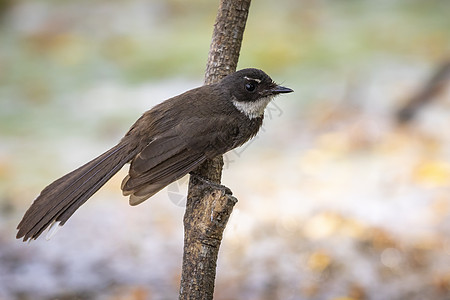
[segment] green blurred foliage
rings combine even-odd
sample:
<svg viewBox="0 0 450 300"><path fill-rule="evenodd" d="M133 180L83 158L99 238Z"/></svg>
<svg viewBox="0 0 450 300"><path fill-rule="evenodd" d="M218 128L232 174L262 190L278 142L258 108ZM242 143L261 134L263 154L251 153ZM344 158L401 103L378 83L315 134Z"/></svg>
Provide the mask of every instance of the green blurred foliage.
<svg viewBox="0 0 450 300"><path fill-rule="evenodd" d="M114 82L122 84L140 84L153 80L174 77L202 78L206 60L217 7L216 1L199 0L193 1L170 0L139 1L133 0L111 1L100 0L90 1L39 1L23 0L2 5L3 22L0 31L0 112L2 128L15 128L14 119L30 107L39 107L51 103L68 101L68 95L82 91L103 82ZM450 9L450 2L443 0L424 1L420 0L372 1L341 0L337 1L311 0L270 1L266 0L252 3L240 59L240 67L259 67L275 75L281 72L302 78L308 71L316 69L327 69L341 72L358 66L379 56L393 56L433 62L447 56L450 48L450 20L447 13Z"/></svg>
<svg viewBox="0 0 450 300"><path fill-rule="evenodd" d="M8 22L3 26L1 37L3 70L8 70L1 76L2 84L25 84L25 98L34 101L42 101L52 88L32 79L50 82L52 86L65 88L64 81L70 86L81 84L87 84L103 79L117 79L132 82L141 82L157 77L199 75L204 69L216 8L215 1L150 1L142 7L148 9L151 28L139 27L137 32L117 30L112 14L123 9L122 21L133 20L133 1L86 1L34 1L33 5L49 11L43 14L51 18L39 24L40 28L26 32L17 30L17 26L8 27ZM424 56L433 60L443 55L442 50L447 48L450 28L450 19L446 13L450 8L449 1L310 1L254 1L252 5L242 51L241 64L259 66L271 69L295 68L307 64L321 64L348 63L378 52ZM20 1L16 6L29 5L33 1ZM118 8L107 11L109 5ZM29 99L30 94L35 95L35 99ZM60 77L71 77L65 80Z"/></svg>

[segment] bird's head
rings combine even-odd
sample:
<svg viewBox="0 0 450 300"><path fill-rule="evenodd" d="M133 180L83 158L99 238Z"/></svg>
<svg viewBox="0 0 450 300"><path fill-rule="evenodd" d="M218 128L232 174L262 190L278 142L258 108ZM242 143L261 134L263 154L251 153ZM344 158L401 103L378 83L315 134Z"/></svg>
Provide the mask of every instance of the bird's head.
<svg viewBox="0 0 450 300"><path fill-rule="evenodd" d="M292 89L278 85L264 72L262 70L251 68L240 70L227 76L219 83L223 88L227 89L232 96L231 100L234 106L241 112L251 119L260 117L264 114L264 110L270 101L277 95L283 93L289 93L294 91Z"/></svg>

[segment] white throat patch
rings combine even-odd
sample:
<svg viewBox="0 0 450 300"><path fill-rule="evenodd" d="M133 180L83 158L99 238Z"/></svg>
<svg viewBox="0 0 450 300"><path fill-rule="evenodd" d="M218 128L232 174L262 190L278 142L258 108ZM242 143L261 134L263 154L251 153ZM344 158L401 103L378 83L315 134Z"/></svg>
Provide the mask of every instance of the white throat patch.
<svg viewBox="0 0 450 300"><path fill-rule="evenodd" d="M249 119L252 119L263 116L265 108L272 99L274 97L265 97L253 102L242 102L238 101L233 96L232 102L235 107L241 112L245 114Z"/></svg>

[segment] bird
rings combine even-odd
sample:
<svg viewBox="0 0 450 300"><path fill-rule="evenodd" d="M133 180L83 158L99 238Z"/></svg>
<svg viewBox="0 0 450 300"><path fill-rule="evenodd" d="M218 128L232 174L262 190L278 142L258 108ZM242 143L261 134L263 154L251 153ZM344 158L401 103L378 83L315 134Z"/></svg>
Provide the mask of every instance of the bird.
<svg viewBox="0 0 450 300"><path fill-rule="evenodd" d="M49 227L49 233L54 226L62 227L78 208L83 204L126 164L130 163L129 172L120 184L123 195L128 196L130 205L135 206L146 200L171 183L193 171L206 160L216 157L242 145L256 135L262 125L265 108L274 97L280 94L293 92L292 89L277 84L264 71L254 68L246 68L230 74L215 84L204 85L168 99L145 112L131 127L118 144L80 167L56 180L44 188L25 213L17 227L18 231L16 238L24 241L36 239Z"/></svg>

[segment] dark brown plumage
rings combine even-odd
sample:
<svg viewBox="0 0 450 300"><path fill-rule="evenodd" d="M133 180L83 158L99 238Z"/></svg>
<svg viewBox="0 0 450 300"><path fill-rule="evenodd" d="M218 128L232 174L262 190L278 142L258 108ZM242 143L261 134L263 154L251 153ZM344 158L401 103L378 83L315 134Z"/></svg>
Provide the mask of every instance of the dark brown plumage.
<svg viewBox="0 0 450 300"><path fill-rule="evenodd" d="M128 162L131 163L129 173L124 179L121 186L124 196L130 196L130 205L136 205L144 201L172 182L182 177L194 169L207 159L215 157L243 144L257 133L262 123L264 109L268 103L276 94L292 92L292 90L276 85L263 71L255 69L244 69L228 76L218 83L194 89L167 100L146 112L141 116L117 145L96 158L52 183L43 190L27 211L18 226L17 238L35 239L48 227L56 222L61 226L69 219L71 215Z"/></svg>

